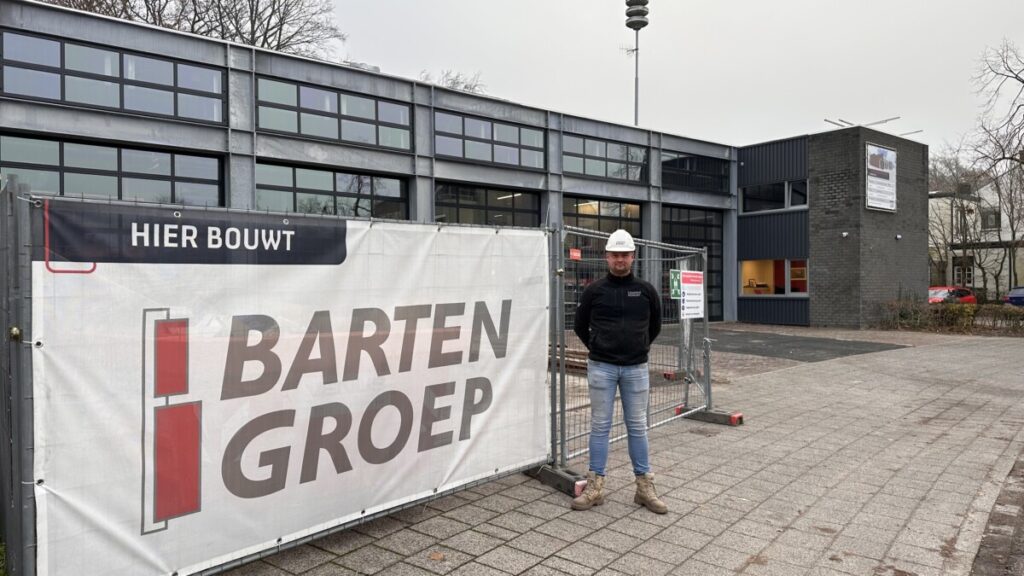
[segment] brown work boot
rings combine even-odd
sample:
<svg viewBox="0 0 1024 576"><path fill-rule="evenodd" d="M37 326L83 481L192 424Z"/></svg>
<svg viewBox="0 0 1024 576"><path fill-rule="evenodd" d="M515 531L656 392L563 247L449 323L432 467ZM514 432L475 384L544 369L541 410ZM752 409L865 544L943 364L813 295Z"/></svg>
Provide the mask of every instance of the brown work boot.
<svg viewBox="0 0 1024 576"><path fill-rule="evenodd" d="M591 470L588 474L587 484L586 487L581 495L573 499L571 506L573 510L587 510L594 506L602 505L605 501L603 491L605 477L597 474Z"/></svg>
<svg viewBox="0 0 1024 576"><path fill-rule="evenodd" d="M636 483L637 487L634 499L634 503L644 506L654 513L661 514L667 513L668 507L663 501L658 498L653 481L654 477L652 473L648 473L640 476L636 476Z"/></svg>

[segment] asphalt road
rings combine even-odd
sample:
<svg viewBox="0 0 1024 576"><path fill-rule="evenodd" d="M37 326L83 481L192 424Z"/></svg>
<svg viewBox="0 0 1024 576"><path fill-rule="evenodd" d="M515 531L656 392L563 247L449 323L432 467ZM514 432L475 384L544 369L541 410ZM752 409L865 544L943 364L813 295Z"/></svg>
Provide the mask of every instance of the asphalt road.
<svg viewBox="0 0 1024 576"><path fill-rule="evenodd" d="M839 340L831 338L820 338L723 329L713 326L709 329L713 351L789 359L801 362L817 362L861 354L904 348L904 346L886 343L850 340ZM665 326L658 339L658 343L667 344L678 341L678 326Z"/></svg>

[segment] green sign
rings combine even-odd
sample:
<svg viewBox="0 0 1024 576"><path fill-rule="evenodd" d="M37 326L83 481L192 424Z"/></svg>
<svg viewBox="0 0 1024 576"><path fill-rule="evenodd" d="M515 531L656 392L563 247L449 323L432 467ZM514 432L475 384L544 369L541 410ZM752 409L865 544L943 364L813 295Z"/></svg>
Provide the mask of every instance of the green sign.
<svg viewBox="0 0 1024 576"><path fill-rule="evenodd" d="M678 300L682 298L681 279L681 270L676 270L674 269L669 271L670 275L669 285L670 291L670 298Z"/></svg>

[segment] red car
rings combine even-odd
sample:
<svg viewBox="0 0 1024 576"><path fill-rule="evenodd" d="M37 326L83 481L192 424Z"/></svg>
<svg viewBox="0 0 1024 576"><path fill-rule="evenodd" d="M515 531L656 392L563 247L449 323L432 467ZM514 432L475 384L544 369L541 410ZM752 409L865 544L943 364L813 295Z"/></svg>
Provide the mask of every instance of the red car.
<svg viewBox="0 0 1024 576"><path fill-rule="evenodd" d="M931 286L928 291L928 303L966 303L977 304L977 299L973 291L969 288L958 286Z"/></svg>

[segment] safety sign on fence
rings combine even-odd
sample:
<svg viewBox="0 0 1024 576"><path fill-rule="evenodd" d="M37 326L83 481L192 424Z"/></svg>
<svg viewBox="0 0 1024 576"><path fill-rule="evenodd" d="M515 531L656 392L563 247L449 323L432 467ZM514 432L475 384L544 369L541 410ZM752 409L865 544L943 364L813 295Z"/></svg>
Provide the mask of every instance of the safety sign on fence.
<svg viewBox="0 0 1024 576"><path fill-rule="evenodd" d="M550 460L549 399L546 381L549 289L547 237L542 230L501 230L277 216L47 201L33 222L38 243L32 268L33 367L37 574L189 574L480 479Z"/></svg>
<svg viewBox="0 0 1024 576"><path fill-rule="evenodd" d="M704 272L686 271L674 269L670 271L669 286L671 299L680 299L680 319L696 319L704 317L705 304L704 299Z"/></svg>

